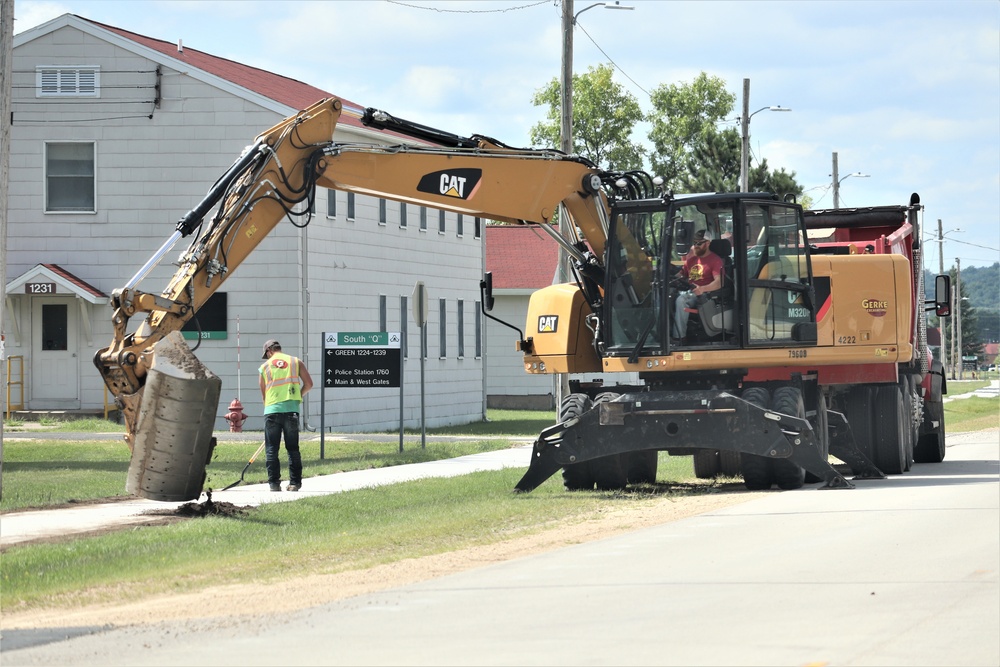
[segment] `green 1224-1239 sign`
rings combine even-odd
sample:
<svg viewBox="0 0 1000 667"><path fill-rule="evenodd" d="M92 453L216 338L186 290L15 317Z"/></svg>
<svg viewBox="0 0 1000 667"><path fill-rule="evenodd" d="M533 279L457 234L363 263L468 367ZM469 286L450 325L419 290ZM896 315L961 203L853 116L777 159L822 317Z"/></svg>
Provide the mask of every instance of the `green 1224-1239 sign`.
<svg viewBox="0 0 1000 667"><path fill-rule="evenodd" d="M324 387L359 388L365 387L380 388L400 388L401 338L400 332L329 332L324 334Z"/></svg>

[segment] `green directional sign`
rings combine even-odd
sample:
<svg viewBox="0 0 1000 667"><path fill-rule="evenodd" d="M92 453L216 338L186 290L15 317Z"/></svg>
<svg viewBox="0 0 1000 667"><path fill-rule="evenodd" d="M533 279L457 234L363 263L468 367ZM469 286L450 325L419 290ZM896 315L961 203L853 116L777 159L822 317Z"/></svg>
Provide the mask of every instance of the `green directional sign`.
<svg viewBox="0 0 1000 667"><path fill-rule="evenodd" d="M401 336L399 332L329 332L325 334L324 345L325 349L341 347L378 347L401 348Z"/></svg>
<svg viewBox="0 0 1000 667"><path fill-rule="evenodd" d="M397 332L329 332L324 334L324 387L339 388L396 388L400 387L401 345L401 334Z"/></svg>

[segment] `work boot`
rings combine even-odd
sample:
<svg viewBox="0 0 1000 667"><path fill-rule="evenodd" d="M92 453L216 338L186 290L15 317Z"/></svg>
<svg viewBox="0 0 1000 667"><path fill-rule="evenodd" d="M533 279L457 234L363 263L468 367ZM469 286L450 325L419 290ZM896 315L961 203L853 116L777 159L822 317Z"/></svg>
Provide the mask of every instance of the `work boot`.
<svg viewBox="0 0 1000 667"><path fill-rule="evenodd" d="M280 484L272 483L269 486L271 492L280 492L281 490Z"/></svg>
<svg viewBox="0 0 1000 667"><path fill-rule="evenodd" d="M291 492L295 492L299 491L301 485L299 484L293 483L289 483L287 487L287 491Z"/></svg>

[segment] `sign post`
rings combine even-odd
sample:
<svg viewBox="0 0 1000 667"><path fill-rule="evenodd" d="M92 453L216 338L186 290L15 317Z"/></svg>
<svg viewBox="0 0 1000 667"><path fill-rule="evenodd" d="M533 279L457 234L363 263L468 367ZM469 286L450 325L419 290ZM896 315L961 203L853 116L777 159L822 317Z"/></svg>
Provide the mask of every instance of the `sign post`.
<svg viewBox="0 0 1000 667"><path fill-rule="evenodd" d="M321 389L322 416L321 423L321 446L320 459L325 457L325 388L399 388L402 396L401 382L402 373L401 336L400 332L323 332L323 381ZM400 452L403 451L402 408L400 418Z"/></svg>
<svg viewBox="0 0 1000 667"><path fill-rule="evenodd" d="M426 333L425 328L427 320L428 300L427 291L423 281L416 281L411 298L413 305L413 315L415 323L420 327L420 344L419 348L420 364L420 411L421 433L421 448L426 449L425 406L425 376L426 342Z"/></svg>

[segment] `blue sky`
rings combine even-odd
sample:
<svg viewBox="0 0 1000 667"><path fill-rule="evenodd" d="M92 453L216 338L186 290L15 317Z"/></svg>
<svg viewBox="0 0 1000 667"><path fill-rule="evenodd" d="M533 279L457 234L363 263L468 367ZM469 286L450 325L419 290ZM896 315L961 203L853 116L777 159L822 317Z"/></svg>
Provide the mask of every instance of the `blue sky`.
<svg viewBox="0 0 1000 667"><path fill-rule="evenodd" d="M704 2L621 0L635 10L613 11L577 0L578 23L574 38L574 72L611 61L617 66L616 79L648 110L649 92L659 85L691 81L701 70L722 78L737 97L732 122L739 113L743 78L751 79L750 111L775 104L793 109L790 113L758 112L750 124L752 154L794 173L818 207L832 207L832 153L838 153L842 207L905 204L916 191L925 205L925 235L935 239L940 218L946 234L944 265L985 266L1000 260L1000 4L994 0L863 2ZM68 13L184 45L302 80L358 103L458 134L487 134L513 146L529 145L530 127L544 118L545 110L530 104L534 92L559 75L562 44L560 3L553 0L474 1L384 0L329 1L67 0L61 2L15 0L15 34ZM926 243L929 266L937 269L940 243ZM844 176L861 172L868 178Z"/></svg>

